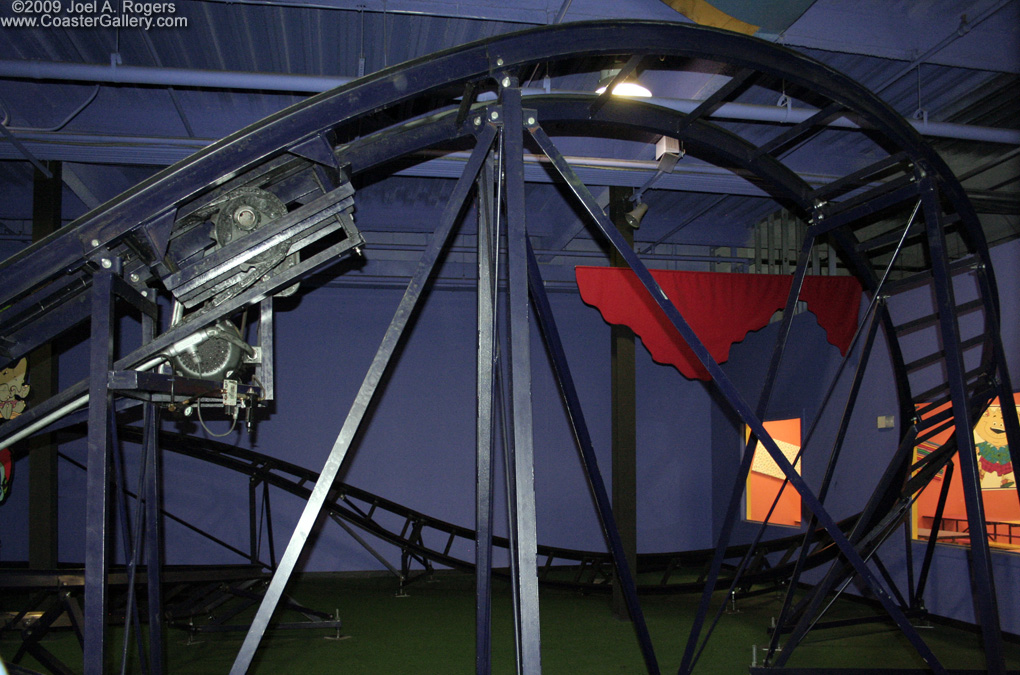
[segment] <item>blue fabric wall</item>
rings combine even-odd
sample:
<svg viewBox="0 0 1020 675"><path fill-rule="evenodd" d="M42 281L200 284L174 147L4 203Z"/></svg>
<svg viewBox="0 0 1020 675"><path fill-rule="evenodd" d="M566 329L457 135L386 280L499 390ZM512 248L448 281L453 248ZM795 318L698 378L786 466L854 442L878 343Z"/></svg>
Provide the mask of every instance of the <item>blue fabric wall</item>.
<svg viewBox="0 0 1020 675"><path fill-rule="evenodd" d="M457 524L473 527L475 302L472 291L441 289L432 293L418 317L382 394L365 424L342 479L384 497ZM655 364L641 347L637 349L639 488L639 549L646 552L706 548L715 543L741 449L740 426L709 384L685 379L674 368ZM259 425L255 449L316 470L322 466L402 293L395 288L326 288L315 289L277 315L277 399L272 415ZM539 541L559 546L605 550L597 519L542 343L533 336L533 381ZM885 341L881 335L865 374L864 393L854 410L848 437L827 505L836 519L858 512L896 445L897 431L876 429L876 416L898 413ZM166 457L166 509L244 551L248 546L248 478L223 469L171 454ZM551 299L603 471L609 482L609 327L573 293L552 293ZM806 434L840 358L810 313L797 315L792 339L768 417L802 417ZM925 602L934 613L967 620L973 617L966 585L966 551L940 546ZM1004 340L1014 378L1020 377L1020 297L1020 241L995 248L993 258L1003 298ZM326 520L318 530L304 562L307 570L380 570L381 564L336 525ZM64 462L60 470L61 561L74 562L84 558L84 472ZM756 404L777 326L771 325L734 346L725 371L752 406ZM27 462L19 462L16 491L0 511L0 561L27 559ZM167 558L170 563L243 563L239 556L173 522L167 522ZM838 404L823 414L811 444L821 450L804 457L804 472L811 484L819 482L840 414ZM277 554L284 548L303 505L299 499L271 490ZM1020 556L995 553L996 579L1002 597L1016 597L1020 589ZM68 349L61 363L61 379L68 384L85 375L84 351L80 347ZM905 576L902 539L896 536L882 556L895 575ZM1010 602L1002 602L1005 630L1020 633L1020 613ZM84 462L84 442L65 442L62 451ZM124 471L133 484L137 471L136 452L129 450ZM740 523L733 542L748 541L756 528ZM505 533L505 503L497 503L497 533ZM392 564L399 560L399 553L382 544L379 550ZM235 433L229 439L250 446L249 436ZM790 533L789 528L772 528L776 537ZM128 326L123 342L136 339ZM226 428L222 422L209 425L219 432Z"/></svg>

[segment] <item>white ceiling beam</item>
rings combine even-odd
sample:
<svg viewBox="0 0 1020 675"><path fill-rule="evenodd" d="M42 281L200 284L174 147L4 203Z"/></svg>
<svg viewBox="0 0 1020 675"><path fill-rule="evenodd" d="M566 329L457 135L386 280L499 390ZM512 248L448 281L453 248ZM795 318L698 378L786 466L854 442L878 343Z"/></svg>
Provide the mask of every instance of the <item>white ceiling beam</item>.
<svg viewBox="0 0 1020 675"><path fill-rule="evenodd" d="M0 65L0 78L129 84L229 89L318 93L349 82L353 78L339 77L322 77L276 73L196 70L188 69L96 65L53 62L1 60ZM907 119L924 136L1020 145L1020 131ZM806 120L818 111L812 108L793 108L735 103L725 103L713 111L711 118L792 124ZM646 101L680 112L691 113L702 101L656 97ZM542 89L524 89L525 97L536 95L590 93L584 92L546 91ZM830 127L857 128L854 123L843 117L830 122Z"/></svg>

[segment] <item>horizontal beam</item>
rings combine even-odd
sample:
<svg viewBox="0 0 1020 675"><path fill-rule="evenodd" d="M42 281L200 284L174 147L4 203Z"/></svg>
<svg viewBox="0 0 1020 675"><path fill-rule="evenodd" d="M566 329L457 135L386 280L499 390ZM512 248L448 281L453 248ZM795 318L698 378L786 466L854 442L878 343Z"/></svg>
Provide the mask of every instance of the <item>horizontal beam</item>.
<svg viewBox="0 0 1020 675"><path fill-rule="evenodd" d="M184 87L257 91L269 91L311 94L329 90L349 82L354 78L242 71L222 71L155 67L121 66L27 60L0 60L0 78L55 81L90 82L112 84L130 84L148 86Z"/></svg>
<svg viewBox="0 0 1020 675"><path fill-rule="evenodd" d="M110 135L94 136L83 134L69 135L47 132L21 135L25 146L41 159L69 162L167 166L212 143L212 139L122 137ZM765 193L756 186L727 170L706 164L690 162L655 182L655 189L675 190L765 197ZM589 157L569 157L569 161L589 185L626 185L640 188L656 171L658 162ZM396 172L397 176L456 178L463 169L467 153L449 153ZM542 165L548 162L536 155L526 155L525 160L525 181L536 183L550 183L554 180ZM22 159L21 155L9 145L0 144L0 159ZM810 185L817 186L832 180L832 176L808 174L802 176Z"/></svg>
<svg viewBox="0 0 1020 675"><path fill-rule="evenodd" d="M468 20L486 20L528 25L544 25L553 22L561 0L531 0L527 2L503 3L465 3L461 0L273 0L269 2L262 0L208 0L212 2L235 5L249 4L260 6L268 5L287 7L366 12L370 13L427 16Z"/></svg>
<svg viewBox="0 0 1020 675"><path fill-rule="evenodd" d="M253 91L270 91L313 94L323 92L351 82L353 78L251 72L85 64L57 62L0 60L0 79L22 79L50 81L90 82L175 87L189 87ZM980 141L1020 146L1020 130L905 119L923 136ZM812 117L819 110L812 108L793 108L735 103L727 103L716 108L709 118L788 124L796 124ZM685 113L693 113L704 101L653 97L648 102ZM534 95L592 93L594 92L547 91L540 89L523 89L524 98ZM831 121L829 127L852 129L857 126L844 117Z"/></svg>

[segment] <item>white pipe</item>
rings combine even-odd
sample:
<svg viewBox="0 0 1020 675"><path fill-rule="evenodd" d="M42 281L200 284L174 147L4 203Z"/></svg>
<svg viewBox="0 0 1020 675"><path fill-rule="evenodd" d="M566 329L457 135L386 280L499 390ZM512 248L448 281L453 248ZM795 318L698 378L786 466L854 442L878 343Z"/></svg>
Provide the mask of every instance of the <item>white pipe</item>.
<svg viewBox="0 0 1020 675"><path fill-rule="evenodd" d="M77 398L8 437L0 440L0 446L4 447L8 447L44 428L50 424L56 421L87 404L89 400L89 394L86 393Z"/></svg>
<svg viewBox="0 0 1020 675"><path fill-rule="evenodd" d="M923 136L990 142L1012 145L1020 145L1020 130L936 122L929 122L903 118ZM805 121L817 113L818 109L806 108L798 108L748 104L727 103L718 107L711 115L711 119L725 119L745 121L768 122L793 125ZM652 97L646 100L659 106L689 114L702 102L688 100ZM834 128L859 129L858 125L847 119L842 117L830 122L827 126Z"/></svg>
<svg viewBox="0 0 1020 675"><path fill-rule="evenodd" d="M22 61L4 60L0 62L0 77L39 80L85 81L90 82L227 89L256 90L311 94L326 91L347 83L354 78L298 75L290 74L149 67L100 65L26 60Z"/></svg>
<svg viewBox="0 0 1020 675"><path fill-rule="evenodd" d="M0 78L13 78L85 82L108 82L126 84L273 91L310 94L322 92L353 81L351 77L324 77L271 73L81 64L53 62L0 60ZM1020 130L921 121L905 119L923 135L927 136L1020 145ZM795 124L807 119L816 113L814 109L731 103L726 103L715 109L710 118L789 124ZM700 105L702 101L656 97L644 100L676 111L690 113ZM523 89L524 96L556 94L591 94L591 92L546 91L540 88ZM858 128L851 121L841 118L828 125L840 128Z"/></svg>
<svg viewBox="0 0 1020 675"><path fill-rule="evenodd" d="M89 393L85 393L61 407L11 435L0 439L0 447L8 447L22 440L43 429L54 422L86 405L89 401L90 397ZM140 365L136 370L147 370L164 361L164 356L158 356Z"/></svg>

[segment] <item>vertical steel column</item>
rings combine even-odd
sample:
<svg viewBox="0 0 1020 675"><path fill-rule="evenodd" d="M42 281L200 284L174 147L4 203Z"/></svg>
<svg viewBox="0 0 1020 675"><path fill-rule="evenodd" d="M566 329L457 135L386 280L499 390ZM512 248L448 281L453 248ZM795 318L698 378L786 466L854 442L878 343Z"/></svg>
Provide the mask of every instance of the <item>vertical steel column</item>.
<svg viewBox="0 0 1020 675"><path fill-rule="evenodd" d="M256 369L263 393L262 398L267 401L274 400L275 381L274 372L274 327L273 296L269 296L260 302L260 315L258 331L259 339L259 345L261 349L261 362Z"/></svg>
<svg viewBox="0 0 1020 675"><path fill-rule="evenodd" d="M475 552L476 576L476 675L488 675L491 670L491 588L493 509L492 487L493 479L493 419L495 352L495 310L496 290L495 265L498 249L492 219L498 208L493 197L493 181L498 179L499 169L494 167L494 158L490 155L484 166L478 188L477 263L478 270L477 289L477 341L476 480L476 533Z"/></svg>
<svg viewBox="0 0 1020 675"><path fill-rule="evenodd" d="M162 624L160 576L162 560L151 555L153 538L156 534L152 532L152 509L157 508L150 495L154 469L152 446L155 440L150 430L157 406L150 402L145 402L143 415L142 446L136 503L136 520L134 524L134 534L125 545L125 550L130 552L128 567L128 597L120 674L127 673L129 639L132 620L137 631L138 657L142 673L162 674ZM150 624L148 650L144 641L136 599L136 575L143 555L146 550L148 610ZM118 492L122 495L128 491L122 483ZM113 447L118 447L119 443L114 438ZM126 505L120 512L126 514ZM114 435L117 427L113 423ZM152 669L148 666L152 660ZM154 578L157 584L152 585Z"/></svg>
<svg viewBox="0 0 1020 675"><path fill-rule="evenodd" d="M521 652L520 673L528 675L541 673L539 604L537 570L537 525L534 484L528 273L524 180L523 143L524 122L520 91L516 77L503 77L501 92L504 127L505 175L507 218L507 245L510 335L510 391L513 414L515 485L509 501L516 503L517 527L510 535L517 538L517 566L515 582L519 590L521 626L517 637Z"/></svg>
<svg viewBox="0 0 1020 675"><path fill-rule="evenodd" d="M987 665L990 673L1006 673L990 552L986 529L978 466L972 428L973 419L961 348L952 273L949 264L942 219L942 212L933 178L922 169L920 188L930 252L940 331L956 426L955 430L962 482L971 538L971 567L974 578L974 597L977 617L981 626Z"/></svg>
<svg viewBox="0 0 1020 675"><path fill-rule="evenodd" d="M124 466L123 447L119 441L115 409L110 414L110 442L113 479L112 488L116 496L117 510L115 520L119 521L121 532L123 549L128 558L128 587L121 659L121 674L126 673L132 624L135 628L139 662L142 672L148 672L146 652L135 588L135 575L140 558L145 505L140 495L136 495L136 512L135 524L132 532L131 520L127 500L128 490ZM139 492L144 484L144 473L147 467L144 457L140 463Z"/></svg>
<svg viewBox="0 0 1020 675"><path fill-rule="evenodd" d="M131 626L135 626L139 664L141 672L162 674L162 632L161 591L158 583L151 585L152 580L160 578L161 560L147 556L149 620L151 624L147 650L136 598L136 579L138 567L141 563L143 551L151 548L152 537L159 537L149 528L153 508L159 509L148 495L153 473L151 451L153 440L150 432L155 406L150 400L144 404L142 441L136 499L135 522L131 528L127 500L128 493L123 465L123 450L118 438L118 428L113 409L109 417L115 484L124 539L124 550L128 555L128 585L121 665L121 674L127 672ZM155 338L155 324L158 313L158 307L117 277L113 277L112 292L128 301L141 312L142 345L150 343ZM150 657L156 659L150 671Z"/></svg>
<svg viewBox="0 0 1020 675"><path fill-rule="evenodd" d="M273 521L269 485L269 481L263 481L263 505L264 521L266 525L266 538L269 551L269 557L270 569L275 570L277 565L275 550L275 542L273 530Z"/></svg>
<svg viewBox="0 0 1020 675"><path fill-rule="evenodd" d="M162 593L163 541L162 512L162 462L158 439L160 420L159 409L156 404L150 402L145 405L143 420L143 431L145 435L145 449L148 454L146 478L144 489L146 505L146 534L145 538L146 550L149 626L149 658L152 675L161 675L164 671L164 653Z"/></svg>
<svg viewBox="0 0 1020 675"><path fill-rule="evenodd" d="M634 332L627 326L612 325L610 329L611 351L611 472L612 508L627 565L631 569L636 569L637 551L637 523L636 494L637 490L636 429L636 365ZM627 206L633 189L610 186L609 217L629 246L633 247L634 231L626 221ZM612 587L612 612L617 619L628 619L630 613L625 593L617 576ZM611 266L627 268L626 262L620 254L610 251Z"/></svg>
<svg viewBox="0 0 1020 675"><path fill-rule="evenodd" d="M28 499L29 503L28 554L30 569L56 569L58 560L58 461L57 448L52 434L40 434L27 440L29 451ZM59 229L62 224L62 164L58 162L45 162L50 177L36 167L33 178L32 213L32 241L39 241ZM57 362L50 343L46 343L33 350L28 357L28 371L31 383L31 399L32 403L45 401L58 392Z"/></svg>
<svg viewBox="0 0 1020 675"><path fill-rule="evenodd" d="M911 610L916 608L914 568L913 535L913 517L904 519L904 536L905 564L907 576L906 586L909 598L909 602L908 606Z"/></svg>
<svg viewBox="0 0 1020 675"><path fill-rule="evenodd" d="M230 672L234 675L244 674L250 665L271 617L275 610L336 477L339 472L393 355L441 254L460 215L495 136L495 128L486 126L480 134L475 148L454 188L436 229L423 254L386 332L306 504Z"/></svg>
<svg viewBox="0 0 1020 675"><path fill-rule="evenodd" d="M517 531L517 512L516 503L514 499L516 480L516 467L514 463L514 447L512 397L509 390L510 374L510 365L504 355L500 354L497 359L497 370L501 434L503 443L504 493L507 497L508 550L512 601L512 614L515 636L521 634L521 612L520 589L517 579L519 541L515 535ZM517 664L523 663L523 654L521 641L515 638L515 660ZM502 330L497 334L499 349L505 351L506 337Z"/></svg>
<svg viewBox="0 0 1020 675"><path fill-rule="evenodd" d="M260 563L258 554L259 546L258 510L257 489L259 483L261 479L255 475L249 476L248 495L249 517L249 562L253 565Z"/></svg>
<svg viewBox="0 0 1020 675"><path fill-rule="evenodd" d="M105 631L107 611L107 587L109 548L108 526L110 522L111 489L110 442L110 420L111 400L108 383L108 375L113 363L113 334L114 314L113 273L100 271L93 277L89 391L90 399L86 489L85 584L85 615L83 668L85 675L101 675L104 671L106 651Z"/></svg>
<svg viewBox="0 0 1020 675"><path fill-rule="evenodd" d="M754 227L754 264L752 273L757 274L763 274L762 255L762 244L763 234L761 221Z"/></svg>
<svg viewBox="0 0 1020 675"><path fill-rule="evenodd" d="M648 674L653 675L660 671L637 594L637 589L632 573L636 568L630 563L617 526L612 505L601 474L588 428L585 421L578 394L571 375L566 356L544 287L537 260L529 242L528 248L529 264L529 282L535 313L549 352L557 382L566 407L585 473L596 504L602 529L612 554L616 575L630 618L633 622Z"/></svg>

